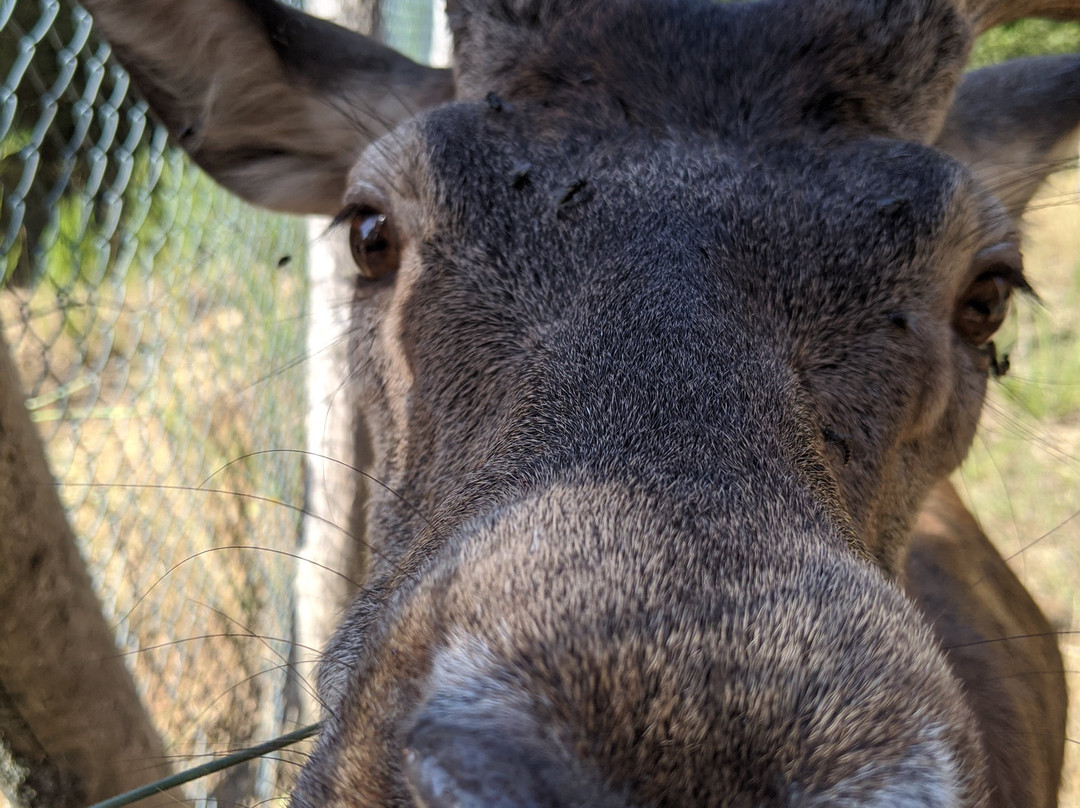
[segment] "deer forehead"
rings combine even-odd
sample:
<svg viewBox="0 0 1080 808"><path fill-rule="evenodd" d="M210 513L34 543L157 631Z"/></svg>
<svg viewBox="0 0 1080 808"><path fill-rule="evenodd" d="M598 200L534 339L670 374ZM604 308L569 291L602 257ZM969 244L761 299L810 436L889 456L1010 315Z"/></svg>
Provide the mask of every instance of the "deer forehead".
<svg viewBox="0 0 1080 808"><path fill-rule="evenodd" d="M403 221L405 239L417 246L451 247L452 257L469 257L477 274L494 271L485 254L551 274L612 273L614 264L656 262L661 249L683 254L709 252L718 271L730 280L743 273L775 285L797 285L812 274L867 291L890 287L904 295L904 285L936 278L947 298L965 278L966 260L980 248L1009 237L1012 227L994 201L978 187L965 167L934 148L879 138L833 143L776 139L745 143L712 137L655 137L634 127L612 128L564 118L544 105L493 100L486 103L455 103L426 114L370 147L352 173L347 198L362 201L369 188L380 191ZM639 262L626 258L646 248Z"/></svg>
<svg viewBox="0 0 1080 808"><path fill-rule="evenodd" d="M373 146L353 172L348 199L363 205L373 189L396 222L410 257L393 282L358 290L364 307L378 314L380 297L394 297L392 340L411 342L410 364L424 363L423 347L462 346L502 335L506 349L500 362L540 345L543 330L555 322L588 330L616 324L626 338L645 345L661 323L678 350L676 365L698 361L721 341L733 355L740 340L765 344L794 363L812 364L819 344L864 339L916 343L922 352L949 351L948 321L976 250L1007 238L1012 226L957 162L930 148L878 138L828 145L774 141L739 145L705 137L656 139L637 130L571 124L537 104L458 103L426 115ZM898 314L916 326L902 337L885 317Z"/></svg>

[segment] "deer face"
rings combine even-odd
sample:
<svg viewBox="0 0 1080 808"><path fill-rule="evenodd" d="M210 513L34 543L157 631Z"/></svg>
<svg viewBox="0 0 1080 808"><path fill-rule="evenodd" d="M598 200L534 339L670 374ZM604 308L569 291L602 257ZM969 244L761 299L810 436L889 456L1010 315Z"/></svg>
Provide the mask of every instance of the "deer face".
<svg viewBox="0 0 1080 808"><path fill-rule="evenodd" d="M993 356L991 339L1023 277L1014 220L1031 187L993 189L996 141L1043 162L1077 119L1055 110L1037 137L1008 115L982 146L966 126L983 93L951 99L973 30L1003 12L932 1L882 4L764 3L726 7L690 2L451 4L457 61L452 103L430 104L449 93L446 76L416 73L375 46L326 29L341 49L320 64L310 40L319 24L252 2L233 23L270 37L258 71L248 54L236 86L246 89L258 72L282 88L283 119L305 119L314 75L328 77L317 119L333 133L297 146L283 126L240 153L250 123L221 106L222 124L203 133L194 154L240 191L277 204L283 181L313 200L329 196L321 147L383 121L370 97L344 86L377 70L424 110L371 143L347 176L337 238L348 240L355 267L350 353L376 458L369 537L374 551L368 582L328 650L320 677L325 732L293 798L295 807L401 805L998 806L979 705L964 695L943 631L919 613L923 585L905 577L913 523L929 490L959 464L972 438ZM1075 61L1057 61L1064 82L1076 74ZM200 103L220 106L220 80ZM974 614L991 609L972 594Z"/></svg>
<svg viewBox="0 0 1080 808"><path fill-rule="evenodd" d="M463 103L437 111L376 146L355 172L346 198L355 242L365 221L382 214L388 246L372 254L375 263L392 253L394 266L367 272L363 253L356 283L354 356L372 399L366 408L385 464L380 477L424 497L413 503L421 513L448 501L466 478L493 470L514 489L563 466L590 467L597 473L711 479L718 485L773 491L804 486L859 554L893 572L924 490L960 462L970 440L989 366L978 295L1000 278L1000 307L1021 279L1012 223L958 163L930 148L874 138L830 146L769 142L735 146L700 137L662 142L627 129L550 128L544 110L526 105ZM420 515L386 494L388 504L410 523Z"/></svg>
<svg viewBox="0 0 1080 808"><path fill-rule="evenodd" d="M397 760L435 803L441 779L465 780L503 764L559 804L582 792L630 803L685 804L701 792L738 803L974 805L979 786L961 752L973 739L947 667L889 580L900 566L906 536L927 488L959 462L973 431L987 371L986 349L967 332L969 299L989 271L1017 284L1009 220L954 161L925 147L873 139L827 146L777 143L733 147L700 137L665 142L630 131L549 126L543 109L480 102L442 108L378 145L355 172L346 197L358 259L355 351L384 482L375 528L389 557L374 563L384 576L331 646L321 689L330 700L330 759ZM392 776L380 784L368 766L322 760L299 791L312 804L374 804L402 792ZM396 625L370 624L373 598L391 598ZM385 243L365 253L364 227L378 213ZM895 702L895 688L935 695ZM673 774L636 783L638 768ZM403 637L425 636L423 653ZM425 583L405 583L402 565Z"/></svg>

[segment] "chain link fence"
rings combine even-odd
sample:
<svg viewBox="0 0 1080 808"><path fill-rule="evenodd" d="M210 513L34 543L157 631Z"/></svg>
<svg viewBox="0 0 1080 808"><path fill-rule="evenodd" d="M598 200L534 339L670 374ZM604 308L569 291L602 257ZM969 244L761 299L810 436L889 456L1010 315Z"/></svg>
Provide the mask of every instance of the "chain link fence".
<svg viewBox="0 0 1080 808"><path fill-rule="evenodd" d="M306 227L302 221L259 212L219 189L170 144L94 31L88 13L66 0L0 0L0 326L20 371L30 412L42 435L52 472L108 619L143 699L178 768L294 728L297 717L286 680L292 650L294 553L304 499L302 455L305 408ZM218 804L254 804L277 797L292 773L269 758L197 786L191 796ZM430 54L433 28L430 3L404 1L379 7L379 29L389 41L421 60Z"/></svg>

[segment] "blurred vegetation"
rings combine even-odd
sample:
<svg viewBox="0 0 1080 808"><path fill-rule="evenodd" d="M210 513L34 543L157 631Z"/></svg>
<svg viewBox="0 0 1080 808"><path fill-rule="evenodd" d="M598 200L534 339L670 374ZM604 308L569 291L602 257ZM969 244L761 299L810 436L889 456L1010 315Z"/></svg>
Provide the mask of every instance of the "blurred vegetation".
<svg viewBox="0 0 1080 808"><path fill-rule="evenodd" d="M977 68L1011 59L1029 56L1068 53L1080 51L1080 23L1060 23L1036 19L1028 19L1001 26L986 33L977 41L970 60L970 67Z"/></svg>

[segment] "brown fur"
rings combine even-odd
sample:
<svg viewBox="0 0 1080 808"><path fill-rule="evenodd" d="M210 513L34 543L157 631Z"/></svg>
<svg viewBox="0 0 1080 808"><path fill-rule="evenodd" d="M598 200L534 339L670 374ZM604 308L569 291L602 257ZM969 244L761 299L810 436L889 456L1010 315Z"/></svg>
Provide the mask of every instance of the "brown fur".
<svg viewBox="0 0 1080 808"><path fill-rule="evenodd" d="M961 503L952 486L944 482L935 488L925 505L913 533L903 584L930 622L957 676L965 683L965 695L978 720L990 760L989 773L1002 805L1054 806L1065 739L1066 691L1061 674L1062 662L1052 627Z"/></svg>
<svg viewBox="0 0 1080 808"><path fill-rule="evenodd" d="M385 72L385 95L431 106L448 80L257 0L222 5L223 25L205 24L203 54L237 46L243 65L185 60L174 37L187 13L169 24L140 46L144 22L90 3L168 122L206 107L203 163L253 198L276 204L291 166L311 160L304 136L279 137L282 122L256 109L261 74L287 98L285 124L333 153L300 202L323 211L355 149L371 143L350 175L343 200L359 221L381 212L401 261L389 275L355 282L351 355L379 479L367 514L372 563L365 586L328 649L318 682L325 706L322 739L294 794L294 806L685 805L895 808L1055 806L1062 747L1063 679L1052 639L998 641L1019 634L1048 634L1038 610L958 504L939 486L918 529L914 521L928 495L961 461L973 436L992 359L983 329L1004 306L997 289L1026 287L1016 263L1016 216L1080 120L1076 58L1000 67L959 81L974 33L1015 15L999 2L789 0L730 6L686 0L458 0L448 8L455 37L454 97L414 118L379 111L371 53ZM372 144L373 126L348 130L313 110L304 93L348 99L361 120L401 124ZM1080 3L1031 3L1017 12L1080 17ZM1019 156L1024 183L1001 180Z"/></svg>

